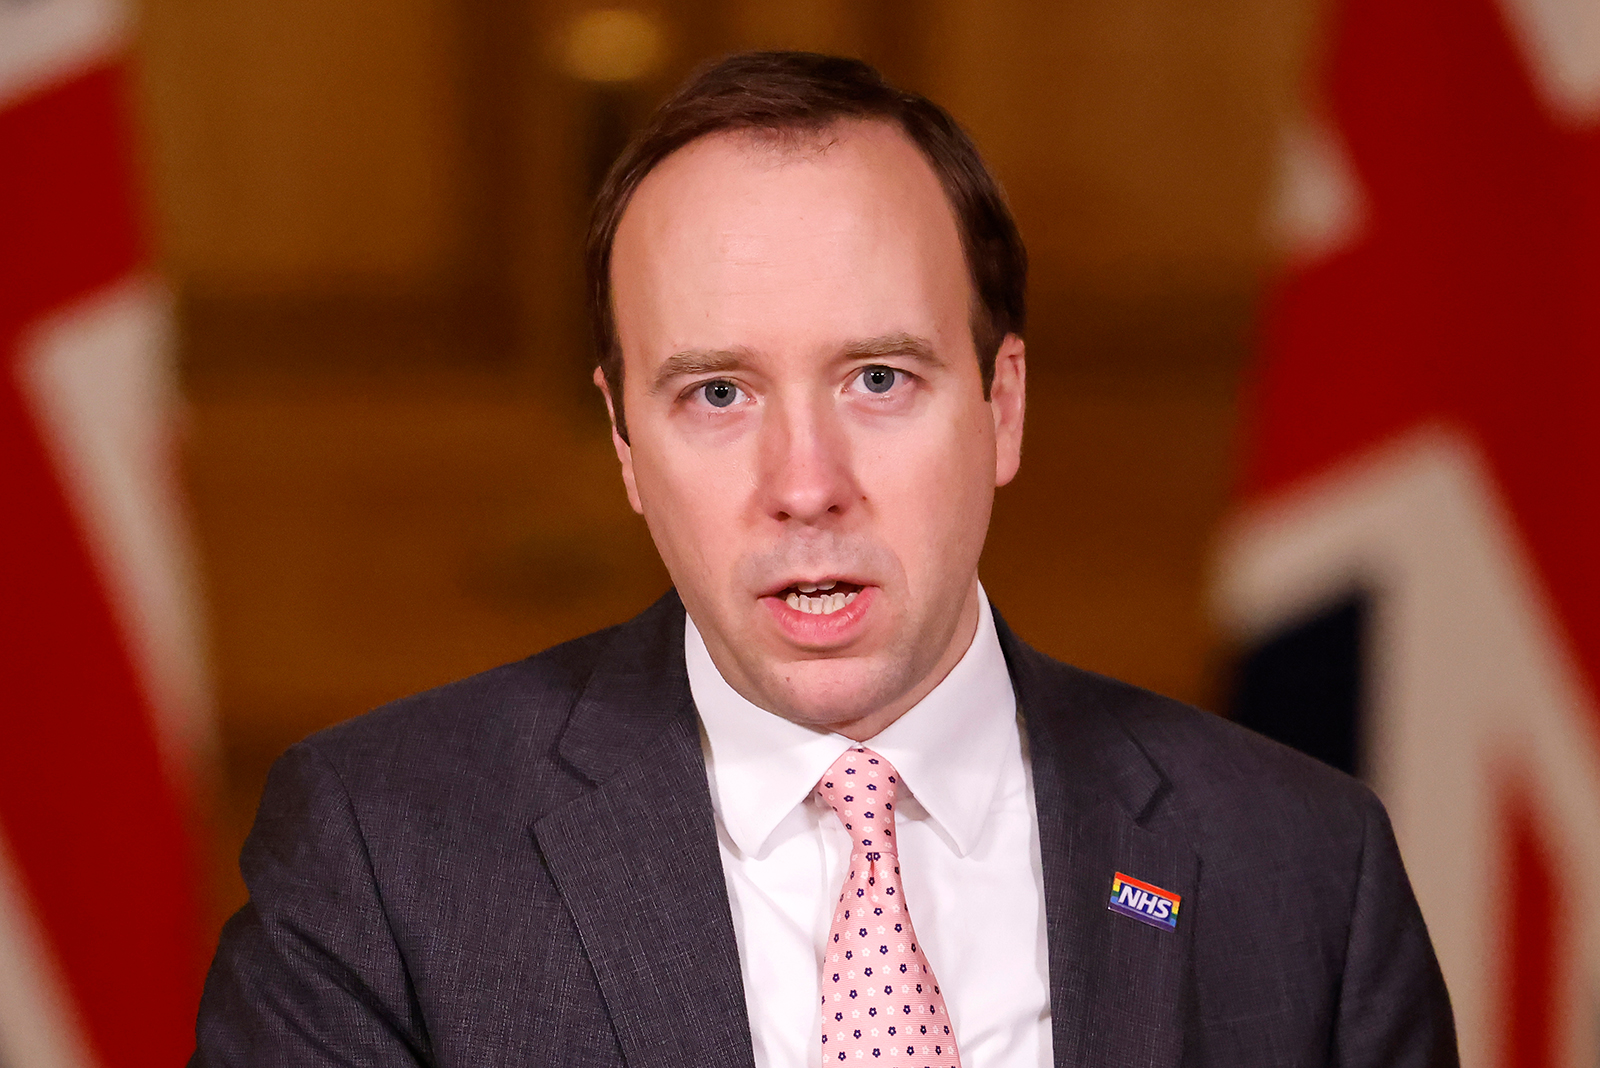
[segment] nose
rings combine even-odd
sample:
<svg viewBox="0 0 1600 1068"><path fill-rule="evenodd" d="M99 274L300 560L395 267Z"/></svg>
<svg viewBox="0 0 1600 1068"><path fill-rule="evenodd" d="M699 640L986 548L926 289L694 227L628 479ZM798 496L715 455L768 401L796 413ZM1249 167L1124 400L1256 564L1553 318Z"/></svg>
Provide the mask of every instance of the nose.
<svg viewBox="0 0 1600 1068"><path fill-rule="evenodd" d="M823 399L798 397L770 405L762 424L758 466L759 496L768 515L780 522L819 525L843 517L862 496L853 468L851 443L839 414Z"/></svg>

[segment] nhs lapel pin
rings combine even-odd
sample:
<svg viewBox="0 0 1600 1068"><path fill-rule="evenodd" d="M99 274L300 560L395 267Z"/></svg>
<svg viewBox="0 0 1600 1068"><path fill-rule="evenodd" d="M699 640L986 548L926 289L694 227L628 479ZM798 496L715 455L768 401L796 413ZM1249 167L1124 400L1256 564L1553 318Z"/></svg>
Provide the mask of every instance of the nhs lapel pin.
<svg viewBox="0 0 1600 1068"><path fill-rule="evenodd" d="M1179 895L1116 871L1112 881L1108 909L1155 927L1167 930L1175 930L1181 899Z"/></svg>

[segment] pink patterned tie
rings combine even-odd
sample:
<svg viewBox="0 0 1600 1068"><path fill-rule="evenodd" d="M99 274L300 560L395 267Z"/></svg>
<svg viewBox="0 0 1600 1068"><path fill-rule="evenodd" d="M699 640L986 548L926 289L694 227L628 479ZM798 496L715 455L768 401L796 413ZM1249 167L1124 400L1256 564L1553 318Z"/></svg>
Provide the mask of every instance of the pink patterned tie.
<svg viewBox="0 0 1600 1068"><path fill-rule="evenodd" d="M898 1068L959 1068L960 1061L945 1002L913 930L900 879L893 811L899 788L898 774L888 761L867 748L851 748L836 761L818 783L818 794L831 806L853 838L850 868L833 918L821 976L823 1066L852 1061Z"/></svg>

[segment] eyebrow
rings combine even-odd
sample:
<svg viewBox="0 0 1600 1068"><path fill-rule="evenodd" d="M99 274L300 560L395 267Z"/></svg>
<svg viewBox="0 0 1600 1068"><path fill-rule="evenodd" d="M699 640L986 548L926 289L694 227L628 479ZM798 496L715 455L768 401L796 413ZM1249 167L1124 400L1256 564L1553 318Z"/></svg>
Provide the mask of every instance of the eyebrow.
<svg viewBox="0 0 1600 1068"><path fill-rule="evenodd" d="M666 359L658 370L650 389L651 394L658 394L676 379L701 375L724 373L740 369L748 362L748 354L740 350L686 350L674 354Z"/></svg>
<svg viewBox="0 0 1600 1068"><path fill-rule="evenodd" d="M946 363L928 339L907 333L896 333L853 342L845 346L842 355L845 360L870 359L905 359L934 369L946 367Z"/></svg>
<svg viewBox="0 0 1600 1068"><path fill-rule="evenodd" d="M905 359L936 370L947 364L928 339L907 333L896 333L848 342L842 347L839 358L843 361L870 359ZM736 371L746 366L750 359L748 350L733 349L729 350L688 350L677 352L664 361L654 377L650 392L657 395L676 379Z"/></svg>

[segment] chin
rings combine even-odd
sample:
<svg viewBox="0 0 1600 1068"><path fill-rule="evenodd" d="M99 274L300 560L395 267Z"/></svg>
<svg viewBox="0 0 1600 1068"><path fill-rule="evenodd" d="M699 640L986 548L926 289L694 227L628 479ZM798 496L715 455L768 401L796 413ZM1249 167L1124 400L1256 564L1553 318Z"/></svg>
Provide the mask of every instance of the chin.
<svg viewBox="0 0 1600 1068"><path fill-rule="evenodd" d="M826 729L858 721L881 710L907 689L897 676L903 673L868 657L810 659L791 662L785 678L774 678L772 688L775 710L784 717L809 726Z"/></svg>

